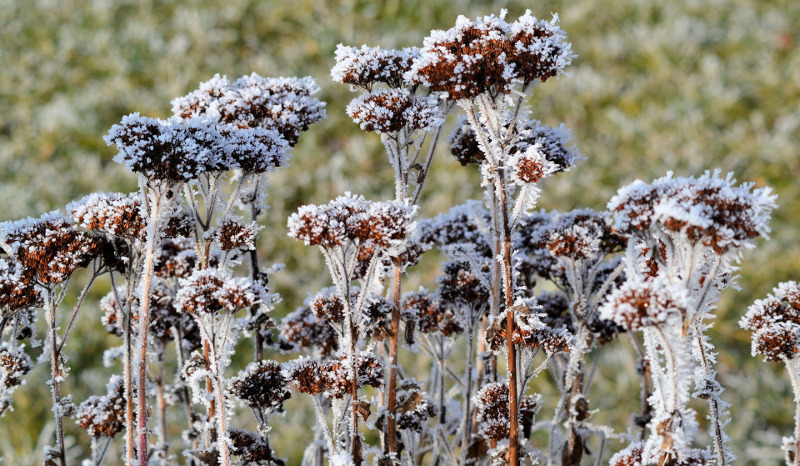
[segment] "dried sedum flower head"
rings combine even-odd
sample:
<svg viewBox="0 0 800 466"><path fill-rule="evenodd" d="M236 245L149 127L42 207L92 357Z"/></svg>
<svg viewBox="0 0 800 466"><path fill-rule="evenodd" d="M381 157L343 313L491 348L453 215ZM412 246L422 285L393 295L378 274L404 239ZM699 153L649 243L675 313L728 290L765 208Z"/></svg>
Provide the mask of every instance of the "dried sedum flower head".
<svg viewBox="0 0 800 466"><path fill-rule="evenodd" d="M395 134L403 130L414 131L431 131L444 123L444 117L440 111L436 97L432 96L424 97L411 94L407 89L381 89L370 92L353 99L347 107L347 115L364 130L379 133Z"/></svg>
<svg viewBox="0 0 800 466"><path fill-rule="evenodd" d="M753 183L745 183L737 187L731 173L725 178L719 177L719 171L706 173L698 178L673 178L671 173L655 181L650 185L637 181L619 190L609 203L608 207L614 214L615 226L618 231L630 235L639 234L656 225L663 230L684 237L693 244L699 243L711 248L715 253L721 255L731 250L751 247L758 236L767 237L770 231L769 222L776 198L768 187L753 190Z"/></svg>
<svg viewBox="0 0 800 466"><path fill-rule="evenodd" d="M443 306L432 298L426 290L420 289L421 291L405 293L402 298L401 305L401 317L406 323L407 327L412 326L419 331L426 334L431 333L439 333L446 337L463 333L464 329L459 322L452 309Z"/></svg>
<svg viewBox="0 0 800 466"><path fill-rule="evenodd" d="M400 430L410 430L421 433L430 418L434 417L438 414L438 410L426 392L420 389L419 385L411 380L405 382L398 388L396 401L397 425Z"/></svg>
<svg viewBox="0 0 800 466"><path fill-rule="evenodd" d="M490 439L498 441L507 439L510 433L509 404L509 391L507 381L489 383L484 385L475 397L475 402L478 408L477 421L480 433ZM519 424L525 424L533 418L539 409L539 401L537 396L528 395L521 397L519 408Z"/></svg>
<svg viewBox="0 0 800 466"><path fill-rule="evenodd" d="M175 119L165 121L141 116L135 113L124 117L120 123L113 125L104 139L108 145L116 145L119 151L114 160L133 172L140 173L152 182L164 182L171 183L192 181L205 172L223 169L219 146L220 135L209 122L194 120L185 122Z"/></svg>
<svg viewBox="0 0 800 466"><path fill-rule="evenodd" d="M223 140L223 151L229 159L230 168L237 168L246 173L264 173L279 167L287 165L290 157L289 150L289 144L277 130L260 127L250 128L241 128L231 126L219 129Z"/></svg>
<svg viewBox="0 0 800 466"><path fill-rule="evenodd" d="M752 342L752 355L761 354L769 361L779 361L785 358L789 360L794 359L800 349L800 284L791 281L779 284L767 298L755 301L749 308L747 314L738 322L742 328L753 331Z"/></svg>
<svg viewBox="0 0 800 466"><path fill-rule="evenodd" d="M41 297L35 287L34 282L34 274L33 270L24 268L20 264L9 258L5 257L0 257L0 319L8 319L18 311L41 305Z"/></svg>
<svg viewBox="0 0 800 466"><path fill-rule="evenodd" d="M141 199L137 194L107 193L100 192L91 194L76 202L68 204L67 208L77 225L92 231L96 231L131 240L143 240L146 234L147 214L143 210Z"/></svg>
<svg viewBox="0 0 800 466"><path fill-rule="evenodd" d="M531 11L527 10L525 14L512 24L510 28L512 47L512 59L515 65L515 72L522 81L530 82L537 79L543 82L552 77L560 75L563 71L577 56L572 53L571 44L567 41L565 32L559 28L559 18L555 13L551 21L539 20L531 15Z"/></svg>
<svg viewBox="0 0 800 466"><path fill-rule="evenodd" d="M86 266L101 253L102 245L100 240L96 237L78 230L67 217L57 211L53 211L43 215L37 219L30 218L13 222L7 222L0 225L0 239L7 245L9 254L18 261L21 266L34 272L39 283L46 286L65 282L76 269Z"/></svg>
<svg viewBox="0 0 800 466"><path fill-rule="evenodd" d="M5 341L0 344L0 417L11 408L13 394L17 387L24 383L22 378L31 371L33 367L33 363L29 356L23 350L24 346L14 346L10 345Z"/></svg>
<svg viewBox="0 0 800 466"><path fill-rule="evenodd" d="M489 274L488 266L484 267L484 270L474 271L468 261L450 261L442 264L442 272L436 280L439 286L438 294L442 302L456 306L473 306L477 308L488 305L490 298L490 291L485 284L477 274Z"/></svg>
<svg viewBox="0 0 800 466"><path fill-rule="evenodd" d="M233 455L238 456L243 464L273 464L277 466L283 466L284 464L282 460L275 458L267 440L264 436L259 433L236 428L231 428L229 433L234 449ZM217 450L213 453L218 455Z"/></svg>
<svg viewBox="0 0 800 466"><path fill-rule="evenodd" d="M215 241L222 251L241 250L254 250L258 231L263 228L254 221L245 224L241 218L228 217L223 220L220 225L211 232Z"/></svg>
<svg viewBox="0 0 800 466"><path fill-rule="evenodd" d="M510 92L514 79L526 83L537 79L543 81L562 73L575 57L563 31L558 28L558 17L554 16L551 22L540 21L530 15L530 11L510 25L504 21L505 9L500 16L485 16L474 21L461 16L457 20L454 28L447 31L433 31L425 40L421 55L406 75L406 80L423 84L436 92L443 92L449 100L470 99L487 92L492 96Z"/></svg>
<svg viewBox="0 0 800 466"><path fill-rule="evenodd" d="M177 308L182 312L196 315L226 312L234 313L239 310L247 308L266 302L267 294L261 285L246 278L235 278L223 271L215 268L195 271L188 278L180 280L180 288L175 299Z"/></svg>
<svg viewBox="0 0 800 466"><path fill-rule="evenodd" d="M282 411L283 402L292 397L287 385L287 381L278 362L270 360L262 360L248 365L244 372L240 373L238 377L232 380L230 389L233 394L246 403L249 407L267 412Z"/></svg>
<svg viewBox="0 0 800 466"><path fill-rule="evenodd" d="M550 354L569 352L574 344L574 336L568 326L548 326L540 317L538 306L520 305L519 303L513 307L515 323L512 340L515 344L533 348L541 348ZM488 329L485 336L486 343L492 351L499 351L506 348L507 320L506 310L495 316L490 316L488 320Z"/></svg>
<svg viewBox="0 0 800 466"><path fill-rule="evenodd" d="M191 239L183 237L172 239L166 239L161 242L156 251L157 262L154 268L155 275L165 279L172 278L187 278L196 268L198 261L195 246L195 241ZM215 266L218 261L217 255L212 252L209 263L211 267Z"/></svg>
<svg viewBox="0 0 800 466"><path fill-rule="evenodd" d="M614 322L624 328L633 331L641 330L646 327L662 325L675 318L680 318L686 311L689 298L685 288L675 285L669 285L659 278L647 281L631 280L627 281L609 295L607 300L600 310L600 317Z"/></svg>
<svg viewBox="0 0 800 466"><path fill-rule="evenodd" d="M612 230L610 215L604 212L596 212L590 209L580 209L568 213L534 214L522 229L525 230L526 249L546 249L555 257L563 257L574 260L589 259L597 259L620 250L626 243L626 239Z"/></svg>
<svg viewBox="0 0 800 466"><path fill-rule="evenodd" d="M399 49L385 49L378 47L370 47L363 45L359 48L339 44L335 52L336 64L331 71L331 76L334 82L355 86L370 91L375 83L383 83L393 88L399 88L406 84L403 79L404 74L409 71L414 60L420 56L420 48L414 47Z"/></svg>
<svg viewBox="0 0 800 466"><path fill-rule="evenodd" d="M492 250L487 229L491 222L491 215L481 202L476 200L470 200L463 204L451 208L447 213L440 214L432 219L425 219L418 222L418 241L424 244L432 244L440 248L461 244L469 245L481 256L488 259L492 256Z"/></svg>
<svg viewBox="0 0 800 466"><path fill-rule="evenodd" d="M331 325L324 319L317 318L308 305L304 305L283 318L281 322L280 333L281 343L293 347L319 349L323 357L331 355L338 350L338 335Z"/></svg>
<svg viewBox="0 0 800 466"><path fill-rule="evenodd" d="M450 145L450 152L463 167L469 164L481 164L485 159L485 155L480 147L474 130L466 117L459 116L455 128L451 134L448 141Z"/></svg>
<svg viewBox="0 0 800 466"><path fill-rule="evenodd" d="M78 425L94 438L105 437L112 437L125 429L125 413L126 409L124 383L124 379L118 375L113 375L107 386L107 396L92 396L82 403L78 408L76 416Z"/></svg>
<svg viewBox="0 0 800 466"><path fill-rule="evenodd" d="M324 374L325 392L326 396L333 399L341 399L351 393L352 381L350 361L346 355L340 355L339 357L321 366L320 371ZM382 387L383 383L384 368L383 361L370 352L362 351L356 357L358 388L360 389L368 385L374 388Z"/></svg>
<svg viewBox="0 0 800 466"><path fill-rule="evenodd" d="M172 108L174 115L184 119L201 117L237 128L260 128L277 131L291 148L296 144L301 132L306 131L310 125L325 118L325 104L312 96L320 90L312 78L264 78L254 73L241 77L232 84L223 76L215 75L210 81L200 84L199 89L183 97L172 100Z"/></svg>
<svg viewBox="0 0 800 466"><path fill-rule="evenodd" d="M367 242L382 249L388 249L402 244L406 236L413 228L412 218L416 208L395 201L379 202L370 202L361 197L347 193L324 205L307 205L300 208L297 213L291 215L288 221L289 235L311 246L320 246L327 249L352 243L362 244Z"/></svg>
<svg viewBox="0 0 800 466"><path fill-rule="evenodd" d="M581 157L577 147L571 143L572 137L571 131L562 123L557 127L546 126L537 120L528 120L515 128L516 137L512 151L525 152L531 147L536 146L538 151L547 163L554 166L554 173L568 171Z"/></svg>
<svg viewBox="0 0 800 466"><path fill-rule="evenodd" d="M321 372L320 364L318 360L312 357L305 356L283 364L283 369L286 379L292 383L299 392L308 394L313 396L322 392L326 383L325 375Z"/></svg>
<svg viewBox="0 0 800 466"><path fill-rule="evenodd" d="M487 92L493 95L508 92L512 81L516 76L511 58L511 45L507 36L509 27L503 18L505 10L501 17L487 16L472 21L463 16L459 16L454 27L447 31L435 30L425 40L421 54L405 77L409 81L422 84L435 92L443 92L449 100L470 99Z"/></svg>

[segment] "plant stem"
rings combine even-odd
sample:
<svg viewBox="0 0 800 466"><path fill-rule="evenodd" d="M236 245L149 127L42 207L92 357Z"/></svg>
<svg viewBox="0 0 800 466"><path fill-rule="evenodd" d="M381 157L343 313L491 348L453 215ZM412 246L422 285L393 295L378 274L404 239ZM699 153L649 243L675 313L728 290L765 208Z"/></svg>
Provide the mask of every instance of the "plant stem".
<svg viewBox="0 0 800 466"><path fill-rule="evenodd" d="M147 409L147 358L149 319L149 309L152 277L154 266L156 244L159 237L159 222L162 194L161 190L152 190L154 197L150 209L150 221L148 227L147 243L145 249L145 259L142 283L142 295L140 303L139 325L140 348L138 374L138 410L137 415L138 421L139 449L138 454L140 466L147 466L148 448Z"/></svg>
<svg viewBox="0 0 800 466"><path fill-rule="evenodd" d="M400 310L401 274L402 271L399 260L395 260L394 266L393 285L393 305L391 322L392 328L392 334L390 338L390 360L387 403L388 415L387 431L389 452L392 453L396 451L396 415L395 411L396 399L396 382L398 358L398 345Z"/></svg>
<svg viewBox="0 0 800 466"><path fill-rule="evenodd" d="M56 323L56 312L57 304L53 297L53 290L47 290L46 311L50 342L51 372L51 391L56 427L56 434L58 457L61 466L66 466L65 450L64 443L63 418L59 378L60 357L58 349L58 341Z"/></svg>
<svg viewBox="0 0 800 466"><path fill-rule="evenodd" d="M162 466L166 466L167 452L168 447L167 442L166 411L166 401L164 395L164 369L165 363L163 354L160 354L158 360L158 370L156 382L157 388L158 425L158 435L162 450L160 452L162 456L161 461Z"/></svg>

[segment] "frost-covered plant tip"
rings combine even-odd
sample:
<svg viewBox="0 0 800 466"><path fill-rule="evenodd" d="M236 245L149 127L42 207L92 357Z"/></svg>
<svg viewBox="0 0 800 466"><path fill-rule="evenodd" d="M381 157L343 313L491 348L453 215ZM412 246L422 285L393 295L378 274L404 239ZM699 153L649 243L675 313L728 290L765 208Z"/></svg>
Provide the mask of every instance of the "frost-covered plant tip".
<svg viewBox="0 0 800 466"><path fill-rule="evenodd" d="M287 221L288 235L323 254L331 286L311 290L296 282L294 294L308 296L301 306L279 319L272 317L281 297L269 288L269 277L282 268L259 263L270 251L258 251L260 234L281 234L282 225L261 226L269 174L286 166L302 134L327 115L312 78L264 78L254 73L232 81L218 75L172 103L173 116L164 120L131 113L110 129L104 140L118 150L115 160L138 177L138 193L95 193L41 217L0 224L0 416L12 410L14 393L35 366L27 348L45 344L39 362L49 364L55 445L45 447L45 464L68 464L64 420L73 419L92 447L83 464L284 465L287 446L271 441L276 415L285 414L287 400L298 394L314 417L313 438L304 448L302 465L582 464L655 465L733 464L737 453L724 428L732 415L717 376L717 355L708 333L720 293L734 285L741 255L769 234L775 195L712 170L697 177L665 176L650 183L638 181L620 189L603 211L580 209L565 212L534 210L548 177L567 174L583 158L564 125L546 126L526 99L541 86L556 86L576 56L555 14L549 22L526 14L510 22L504 12L472 20L461 16L448 31L434 31L417 47L395 49L338 45L331 77L358 94L343 111L364 131L378 134L393 172L394 198L373 201L347 191L328 203L300 205ZM753 353L786 363L800 407L800 286L790 281L750 308L740 324L753 332ZM90 319L120 342L103 354L107 386L77 405L68 392L69 343L76 319ZM626 369L641 376L641 394L627 424L605 425L599 414L610 407L592 399L594 383L614 361L601 355L628 351L618 340L629 340L638 364ZM426 182L437 179L432 159L442 151L474 171L484 195L427 218L421 217ZM89 275L64 326L64 302L74 275ZM788 463L800 465L800 424L783 445ZM97 304L100 316L89 316L90 289L104 281L111 289ZM706 402L710 443L703 445L695 397ZM403 285L413 275L427 277L426 287L403 292ZM46 336L36 335L39 308L45 317Z"/></svg>

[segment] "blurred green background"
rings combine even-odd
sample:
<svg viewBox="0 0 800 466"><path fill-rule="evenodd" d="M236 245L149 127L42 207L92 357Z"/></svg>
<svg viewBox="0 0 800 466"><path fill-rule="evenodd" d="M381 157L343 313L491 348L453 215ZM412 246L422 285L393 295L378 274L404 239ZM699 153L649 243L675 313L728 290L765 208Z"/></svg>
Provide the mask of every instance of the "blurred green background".
<svg viewBox="0 0 800 466"><path fill-rule="evenodd" d="M452 0L335 1L315 0L274 1L212 0L177 2L149 0L0 0L0 221L41 214L92 191L134 191L135 178L110 161L114 152L103 143L102 135L125 114L133 112L167 118L171 98L185 94L217 72L232 78L254 71L265 76L313 75L323 90L318 97L328 102L328 118L302 137L290 166L273 175L260 252L266 261L286 263L286 270L271 281L285 299L276 312L281 315L295 308L306 294L328 283L318 251L302 248L286 237L285 217L301 203L322 203L347 190L378 199L393 197L392 175L376 135L361 133L343 112L353 93L329 79L336 43L393 47L419 45L430 30L451 28L458 14L474 17L508 8L512 20L529 8L540 18L557 12L578 56L568 76L547 82L532 95L533 116L549 124L566 123L586 160L546 184L540 206L550 209L603 208L617 188L638 178L649 180L672 170L683 176L718 168L761 186L772 186L779 196L772 238L742 256L741 291L727 290L721 303L712 339L720 349L719 368L725 399L733 404L733 420L728 430L742 464L779 464L780 436L791 433L793 408L789 383L781 368L750 357L749 336L735 324L748 305L783 280L800 279L800 44L800 1L694 0L655 3L650 0L499 2ZM45 367L39 367L16 396L15 411L0 419L0 449L7 465L35 464L48 432L49 406ZM66 388L78 402L103 389L108 372L99 364L99 350L116 343L100 330L98 306L92 303L81 314L76 341L67 347L73 369ZM632 357L623 344L610 353L592 396L593 407L610 408L617 431L624 430L638 395ZM479 194L475 171L462 168L442 149L426 193L423 212L429 216ZM301 398L288 403L290 414L274 422L277 454L296 460L309 436L311 418ZM68 434L75 436L75 455L84 455L89 440L68 421ZM431 280L435 270L418 270L406 290ZM542 392L552 393L543 380Z"/></svg>

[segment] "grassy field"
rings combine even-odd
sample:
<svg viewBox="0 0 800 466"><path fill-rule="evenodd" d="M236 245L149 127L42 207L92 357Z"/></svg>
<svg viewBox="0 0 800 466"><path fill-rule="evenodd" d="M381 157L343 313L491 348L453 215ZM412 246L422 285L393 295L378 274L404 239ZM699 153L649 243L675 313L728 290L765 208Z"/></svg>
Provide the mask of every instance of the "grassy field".
<svg viewBox="0 0 800 466"><path fill-rule="evenodd" d="M557 11L579 57L570 70L572 75L541 85L530 102L534 116L551 125L562 121L574 130L574 139L587 160L546 184L540 206L561 211L584 206L603 208L618 187L638 178L649 180L672 170L683 176L717 168L774 189L779 196L771 239L743 256L739 293L728 289L720 305L713 340L721 351L719 370L726 398L734 407L729 433L743 464L778 464L780 437L792 430L790 386L785 373L750 356L749 336L735 324L748 305L783 280L800 279L800 73L800 1L692 0L660 4L646 0L598 1L481 2L461 0L347 1L300 0L290 1L201 0L189 2L114 0L0 0L0 221L40 214L92 191L131 191L136 180L111 161L113 150L105 146L101 136L124 115L135 111L151 116L168 117L171 98L182 95L216 73L235 77L252 72L273 76L310 75L318 80L330 117L310 130L295 150L292 165L273 178L260 251L265 260L286 263L286 269L271 282L285 298L277 313L291 312L308 293L326 285L321 257L286 237L286 216L302 203L322 203L349 189L375 199L392 198L392 175L377 136L362 134L343 112L353 93L329 79L336 44L399 46L420 45L429 30L451 27L458 13L473 17L507 8L512 18L531 8L541 18ZM35 464L49 414L45 367L39 367L16 397L15 411L0 419L0 449L8 464ZM90 304L80 318L81 344L70 344L72 373L67 389L79 401L106 385L98 350L110 344L100 329L98 307ZM478 177L442 151L436 162L423 213L429 216L479 194ZM623 344L612 351L593 396L594 405L611 408L628 405L624 393L636 393L631 354ZM296 437L297 427L312 422L303 400L292 400L287 406L292 414L276 422L277 453L297 459L305 437ZM417 268L411 288L430 279L437 271ZM88 444L86 435L69 425L78 453ZM628 423L625 409L616 421Z"/></svg>

